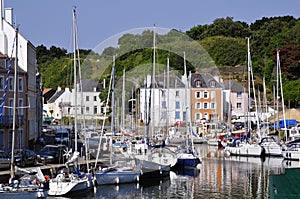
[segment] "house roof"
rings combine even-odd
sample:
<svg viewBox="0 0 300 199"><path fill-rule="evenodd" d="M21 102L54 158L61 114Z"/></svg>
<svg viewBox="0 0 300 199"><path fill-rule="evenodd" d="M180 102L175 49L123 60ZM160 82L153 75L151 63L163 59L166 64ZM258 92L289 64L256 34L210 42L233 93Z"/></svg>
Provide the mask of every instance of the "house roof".
<svg viewBox="0 0 300 199"><path fill-rule="evenodd" d="M174 75L170 76L169 77L169 88L185 88L185 85L178 76ZM160 75L161 76L156 76L156 87L162 88L167 87L167 77L162 76Z"/></svg>
<svg viewBox="0 0 300 199"><path fill-rule="evenodd" d="M229 90L230 88L231 92L246 92L247 90L244 86L236 81L232 80L225 80L224 83L224 88L225 90Z"/></svg>
<svg viewBox="0 0 300 199"><path fill-rule="evenodd" d="M48 101L48 103L53 103L66 91L62 90L58 90Z"/></svg>
<svg viewBox="0 0 300 199"><path fill-rule="evenodd" d="M82 81L82 91L85 92L94 92L94 88L96 87L96 92L100 92L102 90L102 86L99 84L97 80L87 79L83 80Z"/></svg>
<svg viewBox="0 0 300 199"><path fill-rule="evenodd" d="M200 88L222 88L222 86L211 74L207 73L193 73L192 72L190 81L191 87L192 88L197 88L196 83L196 82L200 81ZM215 82L215 86L211 86L210 83L210 82L214 81Z"/></svg>

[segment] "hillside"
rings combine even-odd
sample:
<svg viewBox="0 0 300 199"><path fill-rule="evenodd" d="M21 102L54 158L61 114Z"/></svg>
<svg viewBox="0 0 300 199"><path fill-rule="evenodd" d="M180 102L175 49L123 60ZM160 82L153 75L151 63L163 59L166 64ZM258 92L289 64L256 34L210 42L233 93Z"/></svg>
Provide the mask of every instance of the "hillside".
<svg viewBox="0 0 300 199"><path fill-rule="evenodd" d="M184 33L174 29L163 35L158 34L157 37L158 48L156 56L156 62L162 65L166 65L166 58L170 56L170 65L178 74L183 74L183 51L186 52L188 70L191 71L208 68L217 68L224 78L230 76L234 79L240 81L245 78L245 65L247 65L247 45L245 37L250 37L250 47L253 71L255 76L256 88L262 88L261 83L262 78L266 79L269 95L272 96L271 92L276 74L276 51L280 50L281 69L283 78L283 87L285 103L293 107L299 106L300 92L299 93L300 77L299 63L300 57L300 20L290 16L283 16L281 17L264 17L251 24L239 21L235 21L230 17L217 19L211 24L197 25ZM104 76L109 77L112 55L118 54L116 64L117 77L122 76L123 70L129 71L133 70L137 67L142 67L152 62L152 42L153 34L152 30L146 30L140 34L125 34L118 39L118 48L108 47L99 55L91 50L81 50L81 59L86 69L84 72L85 77L90 77L97 78L97 76ZM42 46L37 46L37 58L40 70L44 77L44 86L55 88L59 85L63 87L72 85L72 77L71 70L72 66L71 55L64 50L53 46L49 50Z"/></svg>

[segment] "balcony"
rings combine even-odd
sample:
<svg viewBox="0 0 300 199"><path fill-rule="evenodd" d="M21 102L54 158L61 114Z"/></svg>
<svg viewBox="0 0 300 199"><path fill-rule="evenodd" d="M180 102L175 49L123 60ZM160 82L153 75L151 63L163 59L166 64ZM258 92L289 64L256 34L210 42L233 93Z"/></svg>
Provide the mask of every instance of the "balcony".
<svg viewBox="0 0 300 199"><path fill-rule="evenodd" d="M0 118L0 127L12 127L13 123L13 116L11 115L7 116L5 115L1 117ZM17 115L16 118L16 127L22 126L24 123L24 115Z"/></svg>

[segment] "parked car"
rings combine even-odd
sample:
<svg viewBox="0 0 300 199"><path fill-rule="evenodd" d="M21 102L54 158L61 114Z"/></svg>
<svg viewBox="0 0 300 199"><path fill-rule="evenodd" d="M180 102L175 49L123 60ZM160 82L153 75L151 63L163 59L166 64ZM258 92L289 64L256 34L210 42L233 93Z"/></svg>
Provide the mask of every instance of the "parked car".
<svg viewBox="0 0 300 199"><path fill-rule="evenodd" d="M0 151L0 169L6 169L10 168L10 163L11 161L8 154L4 151Z"/></svg>
<svg viewBox="0 0 300 199"><path fill-rule="evenodd" d="M61 129L56 129L55 134L55 144L64 144L68 145L70 140L70 129L64 128L59 128Z"/></svg>
<svg viewBox="0 0 300 199"><path fill-rule="evenodd" d="M68 151L68 149L66 145L47 145L43 147L38 155L38 159L40 162L47 163L65 163L67 159L67 157L63 155Z"/></svg>
<svg viewBox="0 0 300 199"><path fill-rule="evenodd" d="M34 151L27 149L14 149L14 163L19 166L22 167L24 167L30 165L37 165L38 161L37 155ZM9 157L11 157L11 151L9 154Z"/></svg>

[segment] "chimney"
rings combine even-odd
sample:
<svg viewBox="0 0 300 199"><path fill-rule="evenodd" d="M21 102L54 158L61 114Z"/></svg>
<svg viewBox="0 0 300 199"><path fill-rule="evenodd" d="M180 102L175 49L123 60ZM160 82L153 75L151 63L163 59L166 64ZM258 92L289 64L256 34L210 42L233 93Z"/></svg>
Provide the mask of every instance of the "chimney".
<svg viewBox="0 0 300 199"><path fill-rule="evenodd" d="M12 25L13 23L13 8L5 8L5 20Z"/></svg>

